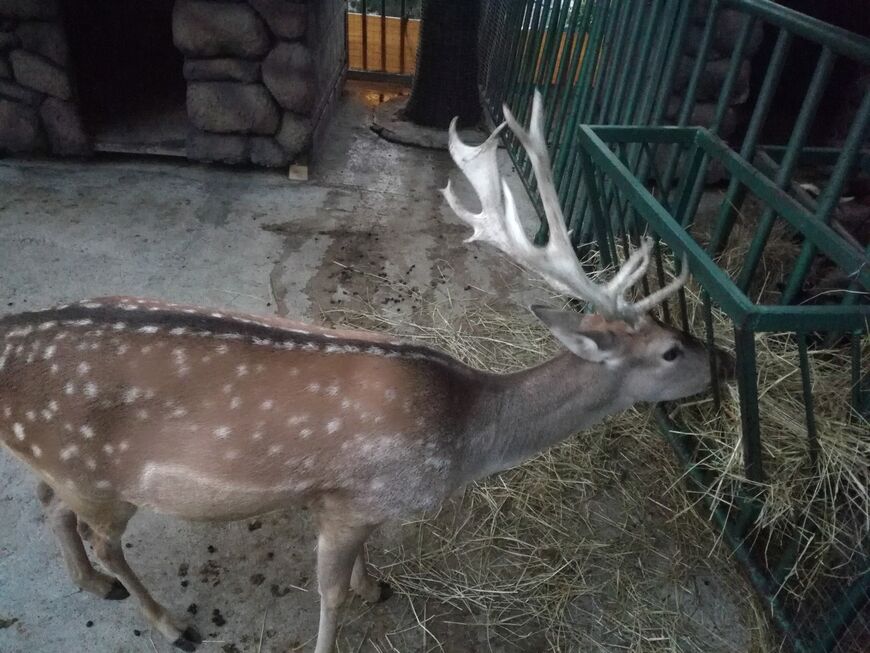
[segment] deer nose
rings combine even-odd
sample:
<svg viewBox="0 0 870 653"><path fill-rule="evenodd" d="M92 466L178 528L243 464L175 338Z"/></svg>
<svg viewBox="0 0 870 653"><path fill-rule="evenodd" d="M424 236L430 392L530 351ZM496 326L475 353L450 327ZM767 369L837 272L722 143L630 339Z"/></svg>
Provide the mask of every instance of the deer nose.
<svg viewBox="0 0 870 653"><path fill-rule="evenodd" d="M719 377L722 380L729 380L735 378L736 368L735 357L729 352L718 347L714 349L714 354L716 361L716 365Z"/></svg>

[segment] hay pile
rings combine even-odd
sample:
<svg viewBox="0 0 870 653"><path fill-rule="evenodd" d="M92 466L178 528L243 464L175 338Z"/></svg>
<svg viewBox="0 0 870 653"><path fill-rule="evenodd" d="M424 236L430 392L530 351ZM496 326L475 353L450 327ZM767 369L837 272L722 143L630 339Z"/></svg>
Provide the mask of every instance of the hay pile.
<svg viewBox="0 0 870 653"><path fill-rule="evenodd" d="M765 621L724 548L716 546L707 527L690 508L679 481L681 471L649 418L648 409L623 413L545 453L521 467L493 476L471 487L439 513L402 526L402 543L372 560L412 607L410 620L375 648L384 650L579 651L768 651ZM373 307L328 311L326 320L346 326L388 331L449 352L472 366L504 373L544 361L558 346L524 309L471 301L460 303L441 293L434 299L417 295L414 302L420 307L413 317L392 317ZM409 293L407 286L393 284L396 294ZM487 642L477 649L462 637Z"/></svg>

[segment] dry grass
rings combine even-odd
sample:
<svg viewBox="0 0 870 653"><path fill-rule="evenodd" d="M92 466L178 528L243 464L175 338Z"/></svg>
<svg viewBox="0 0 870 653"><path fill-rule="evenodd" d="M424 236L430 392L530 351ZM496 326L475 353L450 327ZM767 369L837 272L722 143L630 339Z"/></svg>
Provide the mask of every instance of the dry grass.
<svg viewBox="0 0 870 653"><path fill-rule="evenodd" d="M486 479L470 488L442 512L405 525L405 545L392 551L382 568L396 588L416 602L434 600L455 609L451 617L467 625L486 626L488 640L513 643L506 650L759 651L771 649L767 622L727 554L692 509L680 482L681 473L643 408L617 415L518 468ZM757 337L759 402L766 481L758 534L769 538L761 543L773 563L785 539L768 535L788 533L800 542L798 563L784 588L799 600L825 581L848 579L870 531L870 441L870 423L849 408L849 350L809 346L809 356L818 441L818 463L811 464L796 343L788 334L762 334ZM398 334L445 351L478 368L504 372L532 365L552 355L557 348L547 332L520 309L471 301L463 305L443 295L438 298L415 297L421 309L409 318L387 317L372 306L356 311L332 311L327 317L336 322ZM685 403L675 410L708 449L705 461L720 479L709 491L720 501L731 502L735 493L747 491L739 439L740 413L736 384L724 384L722 407L716 412L709 397ZM726 316L713 309L716 345L733 351L733 330ZM694 332L704 334L697 289L687 292ZM436 619L424 625L436 651L441 649ZM862 369L870 369L870 347L865 337L862 347Z"/></svg>
<svg viewBox="0 0 870 653"><path fill-rule="evenodd" d="M650 422L647 409L628 411L584 432L522 466L494 476L472 486L438 514L404 525L403 544L376 562L397 590L412 599L421 622L423 608L433 599L450 613L447 619L470 626L485 627L488 641L499 650L540 651L738 651L767 650L764 620L724 549L716 546L705 524L689 508L670 452ZM443 350L478 368L504 372L529 366L547 359L557 348L549 333L521 309L472 301L461 304L442 294L438 299L415 297L421 309L411 318L390 317L370 305L357 311L330 311L326 317L335 323L388 331ZM453 650L436 618L425 623L433 650ZM407 294L407 287L396 287L397 294Z"/></svg>

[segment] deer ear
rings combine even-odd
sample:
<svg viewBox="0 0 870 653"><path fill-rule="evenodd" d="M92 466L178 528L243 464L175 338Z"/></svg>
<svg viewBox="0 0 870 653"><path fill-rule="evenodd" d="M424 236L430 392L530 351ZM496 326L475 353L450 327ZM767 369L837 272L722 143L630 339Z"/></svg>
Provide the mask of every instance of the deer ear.
<svg viewBox="0 0 870 653"><path fill-rule="evenodd" d="M593 328L584 323L584 316L576 311L560 310L534 305L529 308L537 318L542 321L559 341L575 355L591 362L601 363L616 357L616 338L611 331Z"/></svg>

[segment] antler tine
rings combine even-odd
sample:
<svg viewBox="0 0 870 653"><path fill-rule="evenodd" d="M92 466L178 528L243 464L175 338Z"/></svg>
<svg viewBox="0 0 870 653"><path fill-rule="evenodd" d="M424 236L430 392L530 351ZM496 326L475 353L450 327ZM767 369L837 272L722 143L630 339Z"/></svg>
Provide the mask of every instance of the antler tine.
<svg viewBox="0 0 870 653"><path fill-rule="evenodd" d="M630 310L637 316L650 310L664 301L670 296L676 293L684 286L688 279L689 273L688 257L684 256L682 262L681 271L679 275L672 280L669 284L650 295L629 306Z"/></svg>
<svg viewBox="0 0 870 653"><path fill-rule="evenodd" d="M619 298L645 274L649 264L649 257L652 246L652 240L648 237L643 239L640 247L634 252L629 257L624 263L613 278L607 283L606 287L607 291L616 294Z"/></svg>
<svg viewBox="0 0 870 653"><path fill-rule="evenodd" d="M512 132L516 135L531 161L549 230L549 238L546 247L536 249L534 269L559 291L591 303L602 313L609 317L618 317L616 295L589 279L583 270L574 250L565 222L556 191L543 128L543 104L540 92L534 92L529 131L525 130L517 121L508 107L503 105L505 119Z"/></svg>

